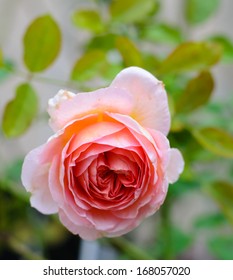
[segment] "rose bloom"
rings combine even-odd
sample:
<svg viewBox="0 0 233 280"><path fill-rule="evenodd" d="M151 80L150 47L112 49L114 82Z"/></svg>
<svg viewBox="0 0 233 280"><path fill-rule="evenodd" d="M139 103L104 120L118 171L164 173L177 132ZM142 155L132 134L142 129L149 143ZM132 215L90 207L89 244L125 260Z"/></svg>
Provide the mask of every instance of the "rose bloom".
<svg viewBox="0 0 233 280"><path fill-rule="evenodd" d="M45 144L29 152L24 161L22 172L22 181L27 191L31 193L31 205L44 214L59 213L60 222L74 234L79 234L82 239L93 240L104 236L111 237L123 235L136 227L147 217L155 213L164 202L168 189L168 184L176 181L183 170L184 163L180 152L176 149L170 148L169 142L166 136L170 127L170 117L166 93L163 83L146 71L137 67L131 67L125 69L118 74L109 87L96 90L92 92L75 94L61 89L56 96L49 100L48 112L50 116L50 124L55 133Z"/></svg>

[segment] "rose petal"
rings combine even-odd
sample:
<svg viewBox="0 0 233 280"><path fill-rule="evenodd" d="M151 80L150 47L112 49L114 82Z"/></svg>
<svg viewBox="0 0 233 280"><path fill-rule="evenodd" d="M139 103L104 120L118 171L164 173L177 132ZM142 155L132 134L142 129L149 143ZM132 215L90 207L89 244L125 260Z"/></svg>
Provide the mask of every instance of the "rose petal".
<svg viewBox="0 0 233 280"><path fill-rule="evenodd" d="M142 126L150 128L161 131L163 134L167 135L170 127L170 115L168 106L168 102L166 92L163 83L156 79L155 77L145 70L138 67L129 67L120 72L112 82L111 87L115 87L120 89L124 89L130 92L134 99L134 106L133 110L130 115L142 125Z"/></svg>
<svg viewBox="0 0 233 280"><path fill-rule="evenodd" d="M157 162L156 158L155 147L154 148L155 143L153 138L147 130L145 129L133 119L131 117L119 114L116 114L108 113L108 115L125 125L131 132L131 138L135 140L134 141L139 143L138 146L141 146L146 152L152 163L156 163Z"/></svg>
<svg viewBox="0 0 233 280"><path fill-rule="evenodd" d="M79 93L75 95L69 95L69 98L60 98L56 96L52 99L50 99L48 107L48 112L51 118L50 123L51 127L56 131L62 128L71 121L86 115L96 113L102 113L107 111L112 112L119 112L123 114L130 114L132 109L133 100L131 95L127 93L124 89L118 89L110 87L101 89L91 92L83 93ZM59 91L58 95L61 96L61 91ZM65 93L68 91L64 91Z"/></svg>
<svg viewBox="0 0 233 280"><path fill-rule="evenodd" d="M59 212L59 218L65 227L70 230L73 234L79 234L80 237L86 240L90 240L88 241L94 240L98 238L103 237L104 234L94 228L94 226L90 227L82 226L77 225L68 218L64 211L60 209Z"/></svg>
<svg viewBox="0 0 233 280"><path fill-rule="evenodd" d="M170 158L167 169L167 176L169 183L173 183L178 180L179 176L183 171L184 167L184 161L182 155L178 149L172 148L170 151Z"/></svg>
<svg viewBox="0 0 233 280"><path fill-rule="evenodd" d="M41 159L43 158L44 149L45 145L43 145L31 151L25 158L22 169L22 177L21 175L22 182L27 191L32 193L31 201L31 205L39 211L45 214L52 214L57 212L58 208L56 203L53 199L50 192L48 185L48 175L49 165L41 163Z"/></svg>
<svg viewBox="0 0 233 280"><path fill-rule="evenodd" d="M89 143L93 143L93 142L97 143L101 142L103 138L107 136L111 139L115 140L115 135L119 132L124 129L123 125L119 123L114 123L106 122L102 121L104 122L99 122L94 124L90 124L90 125L82 129L78 134L74 134L73 137L72 141L70 141L69 149L68 152L69 154L73 153L76 149L82 145ZM108 145L108 141L106 144ZM109 145L111 145L110 142Z"/></svg>
<svg viewBox="0 0 233 280"><path fill-rule="evenodd" d="M160 159L160 163L161 167L165 173L165 171L169 163L170 157L170 145L168 139L159 131L157 131L149 129L149 131L154 140L157 152Z"/></svg>

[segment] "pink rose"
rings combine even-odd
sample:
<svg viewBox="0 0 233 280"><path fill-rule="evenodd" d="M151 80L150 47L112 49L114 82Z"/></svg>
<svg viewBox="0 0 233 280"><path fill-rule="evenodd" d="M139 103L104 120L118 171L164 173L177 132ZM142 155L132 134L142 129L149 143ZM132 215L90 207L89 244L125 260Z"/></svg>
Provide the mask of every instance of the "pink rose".
<svg viewBox="0 0 233 280"><path fill-rule="evenodd" d="M58 213L61 221L72 233L79 234L83 239L92 240L105 236L110 237L118 236L126 233L138 226L143 219L155 213L163 203L167 193L169 183L176 181L184 166L182 156L178 150L170 148L168 139L166 138L170 125L170 117L166 94L163 84L145 70L135 67L130 67L120 72L109 87L86 93L74 94L70 92L61 90L54 98L49 100L48 112L51 118L49 122L55 133L45 144L31 151L26 157L23 165L22 176L22 181L27 191L32 192L31 205L44 214Z"/></svg>

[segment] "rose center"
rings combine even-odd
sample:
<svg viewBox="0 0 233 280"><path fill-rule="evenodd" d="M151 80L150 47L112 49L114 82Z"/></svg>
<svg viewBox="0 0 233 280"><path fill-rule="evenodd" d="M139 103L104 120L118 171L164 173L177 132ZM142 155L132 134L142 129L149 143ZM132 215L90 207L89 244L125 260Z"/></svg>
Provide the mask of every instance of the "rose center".
<svg viewBox="0 0 233 280"><path fill-rule="evenodd" d="M128 187L133 187L135 184L135 177L132 172L133 171L127 170L113 170L108 167L109 166L102 165L98 167L97 172L97 177L98 187L101 189L106 188L110 191L115 194L123 188Z"/></svg>
<svg viewBox="0 0 233 280"><path fill-rule="evenodd" d="M104 208L109 207L113 208L125 205L129 205L138 196L138 192L141 185L141 172L140 167L137 162L134 161L134 157L130 158L130 154L124 153L119 154L111 151L98 154L95 159L91 158L90 162L87 160L82 162L82 164L78 163L72 168L75 175L75 180L77 188L75 188L76 192L86 201L90 201L92 206L95 205L99 208L100 207ZM87 167L85 171L84 167ZM79 171L83 170L83 172Z"/></svg>

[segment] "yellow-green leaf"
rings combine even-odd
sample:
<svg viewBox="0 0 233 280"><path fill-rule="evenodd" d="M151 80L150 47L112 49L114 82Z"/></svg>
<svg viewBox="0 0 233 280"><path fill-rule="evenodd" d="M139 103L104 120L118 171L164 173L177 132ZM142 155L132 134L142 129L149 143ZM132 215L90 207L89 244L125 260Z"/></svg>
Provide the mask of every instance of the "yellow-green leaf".
<svg viewBox="0 0 233 280"><path fill-rule="evenodd" d="M43 15L43 16L36 18L28 27L26 31L23 39L24 47L24 62L29 71L34 72L39 72L44 70L52 64L57 57L61 48L61 33L58 25L53 18L49 15Z"/></svg>
<svg viewBox="0 0 233 280"><path fill-rule="evenodd" d="M203 147L217 155L222 156L228 158L233 158L233 135L223 130L218 128L206 127L207 128L202 128L198 130L193 130L193 134L196 139Z"/></svg>
<svg viewBox="0 0 233 280"><path fill-rule="evenodd" d="M185 12L186 17L187 21L191 24L198 24L203 22L206 20L216 12L219 6L220 2L219 0L186 0L185 3L186 3Z"/></svg>
<svg viewBox="0 0 233 280"><path fill-rule="evenodd" d="M1 48L0 51L0 68L3 64L3 54Z"/></svg>
<svg viewBox="0 0 233 280"><path fill-rule="evenodd" d="M218 43L222 48L223 51L222 60L225 63L232 63L233 59L233 42L228 38L224 36L220 35L216 35L212 37L209 40L212 42Z"/></svg>
<svg viewBox="0 0 233 280"><path fill-rule="evenodd" d="M180 30L176 27L166 24L151 24L151 23L143 28L142 27L141 35L144 39L149 40L155 42L162 43L166 43L177 44L182 42L182 35Z"/></svg>
<svg viewBox="0 0 233 280"><path fill-rule="evenodd" d="M233 224L233 185L227 182L223 181L217 181L206 187L206 190L217 203L222 211L232 224Z"/></svg>
<svg viewBox="0 0 233 280"><path fill-rule="evenodd" d="M98 33L103 32L105 28L104 24L98 12L94 10L78 10L77 12L76 10L72 16L72 22L73 22L75 26L89 30L93 32Z"/></svg>
<svg viewBox="0 0 233 280"><path fill-rule="evenodd" d="M189 82L186 88L183 93L179 98L176 103L176 112L179 113L187 113L192 111L205 104L209 99L214 88L214 81L211 74L207 71L203 71L196 77L189 81Z"/></svg>
<svg viewBox="0 0 233 280"><path fill-rule="evenodd" d="M108 33L101 35L91 38L91 39L88 43L86 47L89 50L94 49L98 49L106 51L104 52L111 50L111 49L115 49L115 43L116 37L117 35L111 33Z"/></svg>
<svg viewBox="0 0 233 280"><path fill-rule="evenodd" d="M3 116L2 127L4 134L8 137L15 137L20 135L25 132L30 125L37 114L38 108L38 99L35 91L31 85L27 83L25 83L18 86L16 90L16 94L13 100L12 100L6 105Z"/></svg>
<svg viewBox="0 0 233 280"><path fill-rule="evenodd" d="M71 74L71 79L77 81L86 81L98 75L101 70L101 69L105 67L107 63L106 60L106 55L104 51L98 50L91 50L83 55L82 57L78 59L73 68Z"/></svg>
<svg viewBox="0 0 233 280"><path fill-rule="evenodd" d="M154 55L155 54L147 53L143 52L142 55L143 65L144 69L145 69L155 75L157 74L156 71L157 67L158 68L160 64L160 58Z"/></svg>
<svg viewBox="0 0 233 280"><path fill-rule="evenodd" d="M188 42L180 45L165 59L158 71L159 74L164 74L177 73L187 71L191 71L202 70L207 69L217 63L221 57L222 52L222 48L218 44L209 42Z"/></svg>
<svg viewBox="0 0 233 280"><path fill-rule="evenodd" d="M135 45L131 40L126 37L121 36L116 39L116 47L120 53L123 59L124 64L126 67L131 66L142 66L142 64L143 64L141 55L139 51Z"/></svg>
<svg viewBox="0 0 233 280"><path fill-rule="evenodd" d="M156 0L113 0L111 3L110 8L110 12L112 16L113 19L120 22L127 23L138 22L144 19L145 19L154 9L155 11L158 4Z"/></svg>

